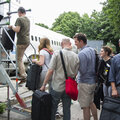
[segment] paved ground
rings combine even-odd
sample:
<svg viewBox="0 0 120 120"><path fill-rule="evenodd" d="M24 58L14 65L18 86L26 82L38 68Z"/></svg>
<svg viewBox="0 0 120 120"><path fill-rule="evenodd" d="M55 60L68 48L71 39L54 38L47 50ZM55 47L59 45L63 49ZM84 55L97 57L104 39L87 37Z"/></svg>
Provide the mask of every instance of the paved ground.
<svg viewBox="0 0 120 120"><path fill-rule="evenodd" d="M72 101L71 110L71 120L83 120L82 114L82 110L81 110L78 102L76 101ZM30 116L28 117L25 116L17 113L16 112L12 112L11 110L10 115L10 120L31 120ZM4 88L0 88L0 101L6 101L7 95L7 91L6 87ZM7 117L7 110L4 114L0 115L0 120L8 120ZM19 88L19 92L20 94L25 91L27 90L24 86ZM62 114L62 108L60 104L59 109L59 113ZM10 92L10 97L14 98L13 97L12 91L10 91ZM100 113L100 112L98 109L98 117ZM62 120L62 118L58 119L56 120ZM92 120L93 120L92 116L91 119ZM14 85L14 82L13 83Z"/></svg>
<svg viewBox="0 0 120 120"><path fill-rule="evenodd" d="M78 102L73 102L72 106L71 107L71 120L83 120L82 113L82 111L79 106ZM13 112L11 112L10 116L10 120L31 120L31 118L29 117L27 117L23 115ZM7 110L4 114L0 115L0 120L8 120L7 117ZM62 117L59 119L56 120L63 120ZM61 112L61 110L63 110L59 108L60 114ZM91 119L92 120L93 120L92 116ZM97 112L100 113L100 111Z"/></svg>

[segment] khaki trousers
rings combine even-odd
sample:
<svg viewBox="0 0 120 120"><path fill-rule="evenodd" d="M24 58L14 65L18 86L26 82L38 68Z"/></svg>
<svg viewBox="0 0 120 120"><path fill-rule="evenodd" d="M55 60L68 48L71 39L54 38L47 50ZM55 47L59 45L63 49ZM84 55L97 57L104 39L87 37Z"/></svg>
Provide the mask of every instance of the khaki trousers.
<svg viewBox="0 0 120 120"><path fill-rule="evenodd" d="M19 72L20 76L26 78L27 76L26 71L25 73L25 68L24 64L22 60L23 59L24 53L26 49L29 45L29 44L25 45L17 45L17 62L19 70Z"/></svg>

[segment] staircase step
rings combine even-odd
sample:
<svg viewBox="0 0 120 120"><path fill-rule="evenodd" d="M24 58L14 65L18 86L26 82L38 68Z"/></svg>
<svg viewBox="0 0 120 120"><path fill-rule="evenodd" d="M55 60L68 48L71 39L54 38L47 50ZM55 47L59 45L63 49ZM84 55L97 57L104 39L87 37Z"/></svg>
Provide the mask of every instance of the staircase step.
<svg viewBox="0 0 120 120"><path fill-rule="evenodd" d="M6 62L11 63L11 60L7 59L2 59L1 62ZM14 63L17 63L15 62L17 61L13 60Z"/></svg>
<svg viewBox="0 0 120 120"><path fill-rule="evenodd" d="M10 77L11 79L12 80L16 80L16 78L19 80L23 80L23 78L19 77L14 76Z"/></svg>
<svg viewBox="0 0 120 120"><path fill-rule="evenodd" d="M8 70L16 70L16 68L5 68L6 72Z"/></svg>

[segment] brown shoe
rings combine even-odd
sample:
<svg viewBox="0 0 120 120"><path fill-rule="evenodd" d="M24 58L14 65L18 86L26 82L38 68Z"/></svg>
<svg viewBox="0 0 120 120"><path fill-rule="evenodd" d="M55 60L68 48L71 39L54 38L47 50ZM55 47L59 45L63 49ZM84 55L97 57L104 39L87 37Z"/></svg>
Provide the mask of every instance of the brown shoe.
<svg viewBox="0 0 120 120"><path fill-rule="evenodd" d="M22 84L26 82L26 78L24 79L22 79L18 84L18 85Z"/></svg>

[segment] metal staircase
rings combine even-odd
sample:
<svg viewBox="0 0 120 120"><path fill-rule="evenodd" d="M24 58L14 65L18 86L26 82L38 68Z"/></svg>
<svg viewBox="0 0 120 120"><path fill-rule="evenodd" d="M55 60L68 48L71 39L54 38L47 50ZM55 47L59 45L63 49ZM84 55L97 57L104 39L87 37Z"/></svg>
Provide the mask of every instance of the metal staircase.
<svg viewBox="0 0 120 120"><path fill-rule="evenodd" d="M7 87L7 98L8 104L7 102L8 108L7 107L8 111L8 120L10 119L10 110L11 110L18 113L25 115L30 116L31 110L30 111L31 103L31 99L26 101L25 102L25 98L29 98L25 96L24 95L22 99L18 93L18 76L17 61L15 62L12 60L11 59L7 50L5 50L4 45L3 47L2 43L0 42L0 84L3 86ZM16 88L12 83L11 77L10 77L8 72L9 70L13 70L13 68L16 72L16 77L15 75L16 83ZM15 97L17 101L15 105L14 103L14 106L11 105L11 101L9 95L9 87L12 90L13 94ZM6 59L4 58L3 60L2 58L2 54L1 52L5 52L3 53L6 54ZM12 64L13 67L12 67L8 65L4 66L3 63L5 63L3 62ZM12 40L10 36L7 32L4 27L0 27L3 28L10 39L11 40ZM29 62L31 62L30 58L28 58L26 54L25 55L27 58ZM32 94L30 92L29 97L30 99ZM0 35L0 41L1 41L2 37ZM13 43L15 47L16 47L14 43Z"/></svg>
<svg viewBox="0 0 120 120"><path fill-rule="evenodd" d="M14 60L11 59L10 54L11 51L5 49L1 42L2 38L2 31L4 30L8 37L12 43L16 51L16 46L9 34L5 28L8 24L10 24L10 15L17 12L10 12L10 0L7 0L3 2L3 0L2 1L0 0L0 6L4 4L8 4L9 6L9 12L7 14L9 15L6 17L2 17L8 22L4 22L4 20L0 21L0 88L5 87L7 87L7 104L8 116L8 120L10 119L10 111L12 111L28 116L32 115L31 114L31 105L32 93L31 91L27 91L24 93L18 94L19 87L18 86L18 79L19 81L18 72L17 61L17 56L16 54L16 59ZM15 75L14 77L11 77L9 73L10 70L15 70ZM30 44L32 47L34 51L35 59L36 57L36 51L33 45L31 44ZM31 61L29 57L25 54L24 55L27 59L30 64L31 62ZM13 98L10 98L10 90L8 89L11 89L13 94ZM14 85L12 81L13 81L13 78L16 80ZM28 10L26 11L30 11L32 10Z"/></svg>

